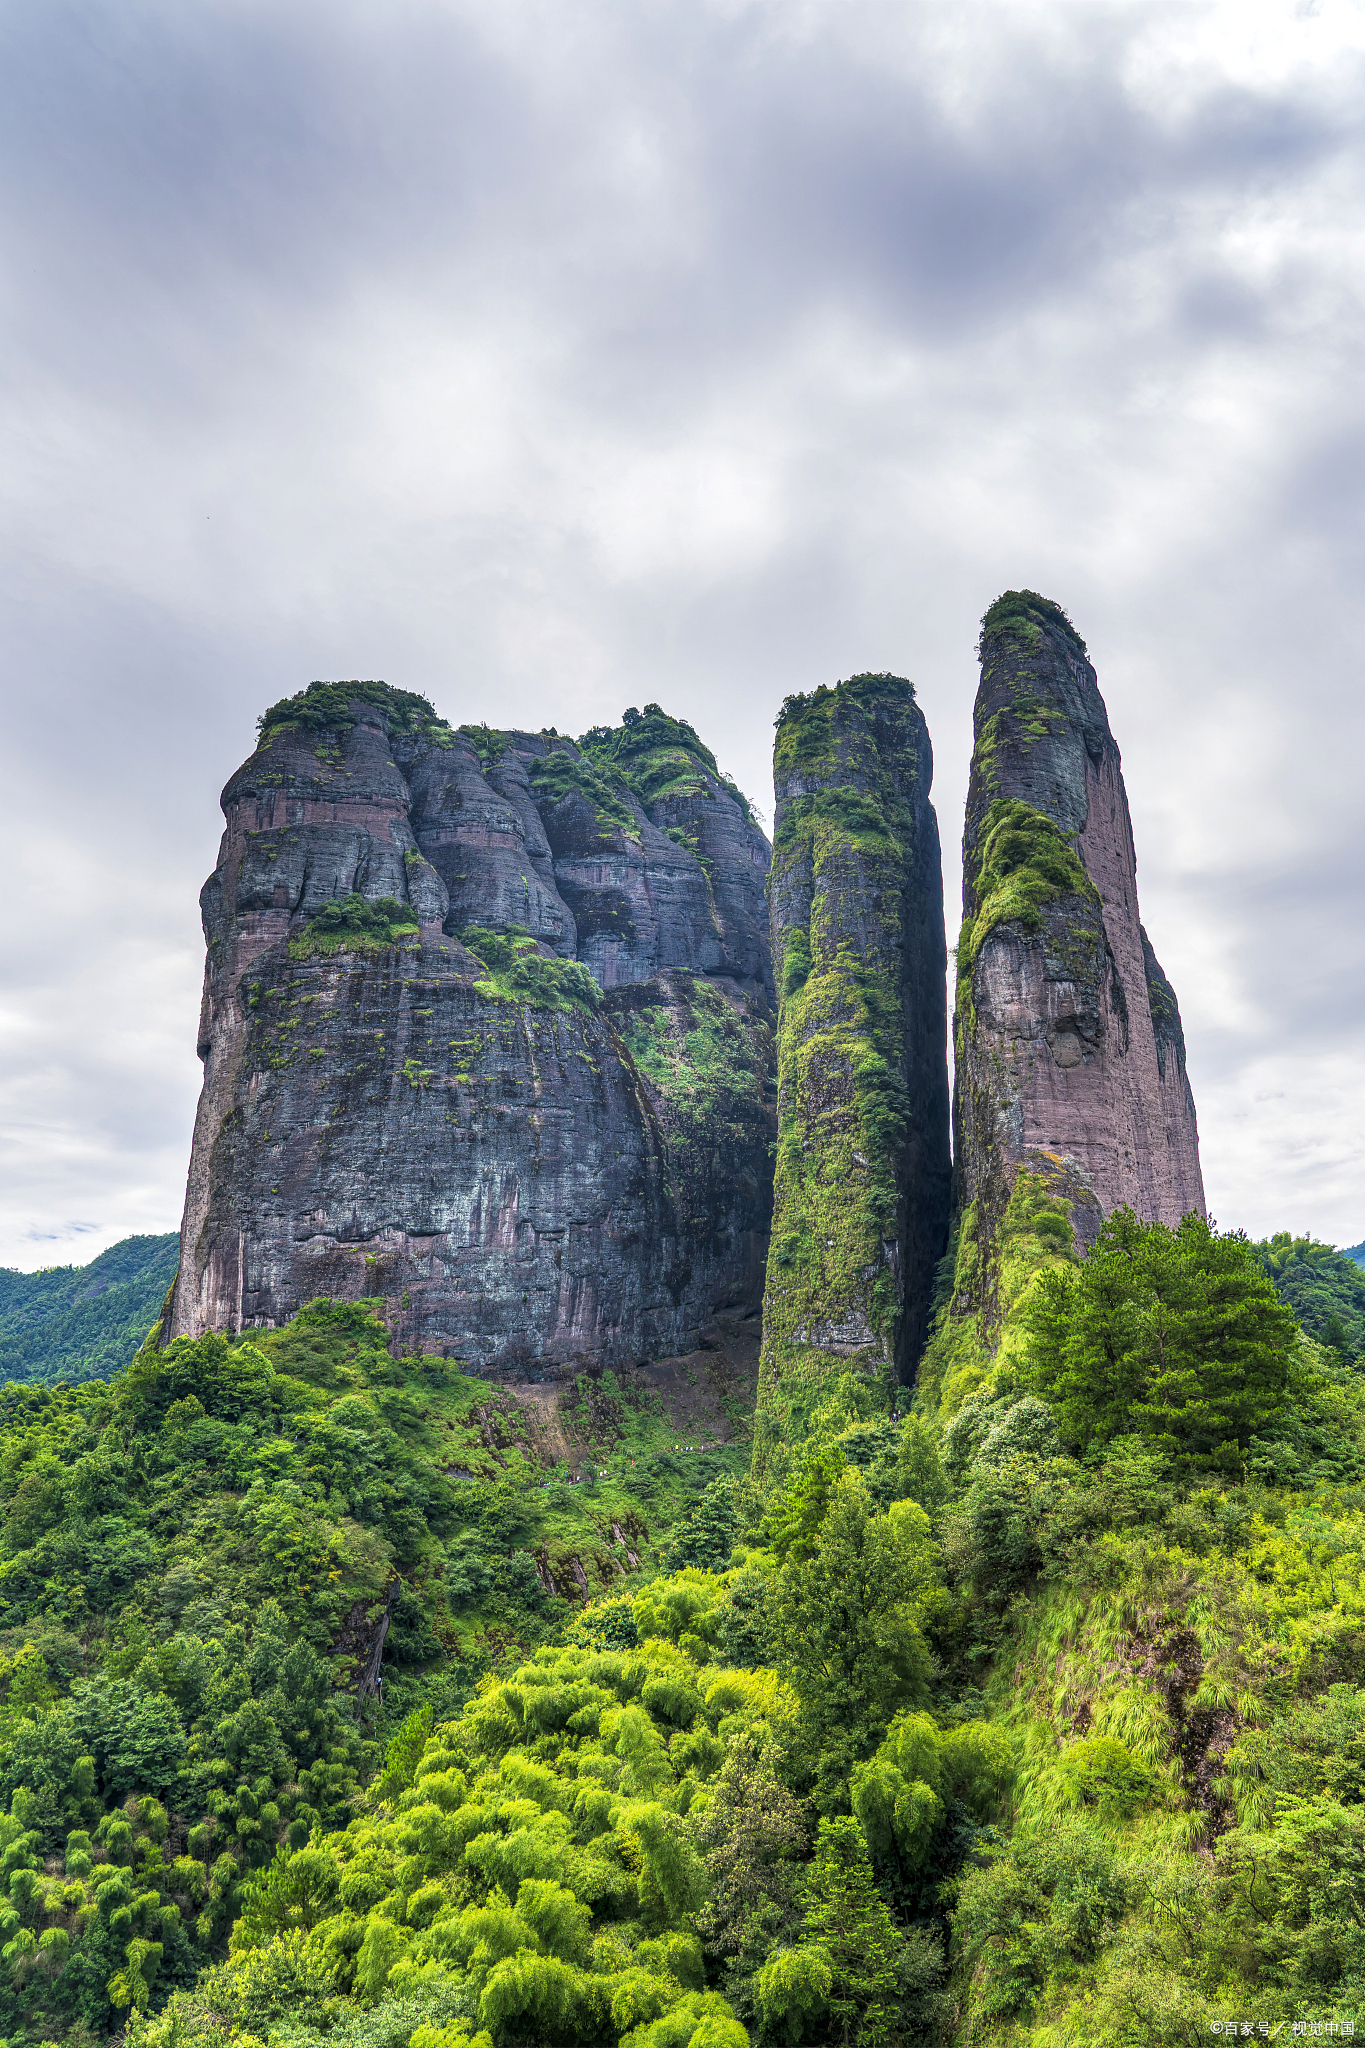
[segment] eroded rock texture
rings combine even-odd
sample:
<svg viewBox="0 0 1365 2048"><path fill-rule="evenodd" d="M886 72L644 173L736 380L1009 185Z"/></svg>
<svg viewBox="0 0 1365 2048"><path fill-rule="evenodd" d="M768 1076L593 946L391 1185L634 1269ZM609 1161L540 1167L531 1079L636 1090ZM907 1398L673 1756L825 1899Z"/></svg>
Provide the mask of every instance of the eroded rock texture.
<svg viewBox="0 0 1365 2048"><path fill-rule="evenodd" d="M785 702L775 744L776 818L770 895L773 954L779 985L779 1126L773 1234L764 1304L764 1343L756 1465L760 1470L779 1445L803 1434L807 1414L834 1377L853 1369L909 1378L926 1334L935 1269L947 1242L951 1187L942 880L928 732L909 683L889 675L865 675Z"/></svg>
<svg viewBox="0 0 1365 2048"><path fill-rule="evenodd" d="M1139 921L1135 850L1118 749L1084 644L1058 607L1028 592L1005 594L983 620L975 741L964 833L964 915L957 988L955 1107L960 1208L981 1254L976 1269L988 1288L992 1249L1021 1164L1069 1200L1077 1238L1090 1243L1104 1215L1126 1203L1141 1217L1173 1223L1204 1204L1195 1116L1177 1000Z"/></svg>
<svg viewBox="0 0 1365 2048"><path fill-rule="evenodd" d="M199 1048L206 1069L193 1146L171 1336L281 1322L313 1296L379 1296L398 1340L497 1376L526 1377L689 1350L719 1309L758 1306L771 1207L772 985L763 907L768 844L696 735L652 706L579 745L554 735L450 728L419 698L378 685L317 685L268 713L257 750L226 786L220 859L201 896L208 951Z"/></svg>

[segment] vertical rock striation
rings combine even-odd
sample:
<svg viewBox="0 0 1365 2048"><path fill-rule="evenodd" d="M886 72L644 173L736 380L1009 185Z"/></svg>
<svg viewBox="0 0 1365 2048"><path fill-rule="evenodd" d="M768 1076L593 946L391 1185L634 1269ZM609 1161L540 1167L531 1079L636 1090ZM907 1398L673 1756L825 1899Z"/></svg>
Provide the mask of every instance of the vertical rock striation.
<svg viewBox="0 0 1365 2048"><path fill-rule="evenodd" d="M1139 920L1134 843L1119 755L1084 644L1057 606L1031 592L1010 592L983 618L974 748L964 834L964 917L958 955L955 1112L959 1210L963 1240L958 1262L959 1303L991 1323L1001 1228L1021 1168L1067 1202L1078 1241L1092 1242L1102 1217L1121 1205L1168 1224L1204 1207L1197 1132L1178 1005Z"/></svg>
<svg viewBox="0 0 1365 2048"><path fill-rule="evenodd" d="M744 802L691 729L652 706L579 746L558 736L447 726L422 698L370 683L317 685L266 713L257 750L224 789L225 837L202 901L208 952L199 1048L206 1068L192 1151L171 1335L279 1323L315 1295L380 1297L398 1339L492 1375L534 1376L688 1350L719 1308L758 1306L771 1207L772 981L762 902L769 851Z"/></svg>
<svg viewBox="0 0 1365 2048"><path fill-rule="evenodd" d="M946 1045L945 954L940 847L930 795L933 753L910 683L889 675L862 675L784 702L775 744L776 817L770 896L773 955L779 990L779 1126L772 1239L764 1300L764 1346L755 1465L761 1472L783 1440L797 1436L832 1377L853 1370L907 1378L926 1334L935 1269L947 1241L951 1183Z"/></svg>

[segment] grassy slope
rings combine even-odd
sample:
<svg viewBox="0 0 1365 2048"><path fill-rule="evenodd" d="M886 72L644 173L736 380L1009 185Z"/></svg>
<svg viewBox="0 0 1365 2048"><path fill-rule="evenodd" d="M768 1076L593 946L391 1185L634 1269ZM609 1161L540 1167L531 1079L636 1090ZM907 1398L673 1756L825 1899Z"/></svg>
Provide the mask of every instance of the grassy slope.
<svg viewBox="0 0 1365 2048"><path fill-rule="evenodd" d="M756 1932L716 1930L724 1873L745 1843L707 1833L706 1809L752 1734L806 1797L813 1767L799 1702L751 1667L773 1662L800 1689L769 1629L800 1583L830 1497L828 1472L797 1475L770 1530L802 1531L787 1565L754 1550L723 1578L654 1578L663 1542L717 1470L742 1471L747 1447L687 1453L751 1394L726 1357L678 1361L633 1385L582 1381L558 1404L388 1353L382 1329L354 1303L229 1347L214 1339L149 1356L111 1385L6 1392L0 1438L4 1499L0 1707L13 1923L1 2023L12 2042L116 2024L106 1992L155 1933L164 1954L145 1968L154 2007L179 1983L175 2022L147 2021L146 2043L314 2040L445 2048L486 2027L496 2048L533 2037L610 2044L637 2026L663 2028L634 2048L743 2047L718 1991L760 2042L835 2040L837 2014L773 2004L820 1977L798 1909L815 1816L805 1807L786 1901ZM812 1418L811 1455L848 1470L889 1524L913 1500L930 1511L935 1547L919 1615L934 1652L925 1719L866 1723L851 1796L900 1945L893 2038L1034 2048L1198 2040L1222 2014L1364 2020L1365 1808L1365 1403L1358 1374L1310 1346L1322 1441L1292 1486L1263 1471L1182 1480L1130 1439L1080 1465L1019 1414L1020 1310L1039 1274L1068 1263L1053 1197L1021 1185L1005 1236L1002 1345L940 1355L945 1380L903 1428L877 1413L877 1390L851 1375ZM385 1703L352 1717L349 1690L387 1606ZM44 1792L34 1770L65 1727L93 1767ZM275 1844L312 1830L311 1860L258 1884ZM86 1970L26 1960L43 1928L64 1933ZM544 1580L578 1586L577 1561L596 1605L547 1597ZM280 1678L285 1643L319 1661ZM807 1960L763 1977L772 1949ZM390 1769L361 1798L387 1740Z"/></svg>
<svg viewBox="0 0 1365 2048"><path fill-rule="evenodd" d="M935 1523L957 1605L939 1641L948 1669L1013 1747L1016 1771L1006 1828L950 1879L954 2017L943 2038L1033 2048L1202 2039L1214 2018L1354 2020L1365 2018L1365 1957L1355 1933L1365 1899L1359 1860L1365 1850L1365 1603L1365 1380L1338 1352L1306 1342L1296 1407L1236 1478L1181 1475L1134 1436L1081 1465L1063 1456L1041 1408L1025 1400L1026 1304L1040 1274L1070 1261L1056 1200L1021 1174L1002 1235L999 1344L987 1345L976 1322L946 1306L925 1362L920 1398L943 1450L946 1494ZM956 1298L971 1288L967 1234L956 1246Z"/></svg>

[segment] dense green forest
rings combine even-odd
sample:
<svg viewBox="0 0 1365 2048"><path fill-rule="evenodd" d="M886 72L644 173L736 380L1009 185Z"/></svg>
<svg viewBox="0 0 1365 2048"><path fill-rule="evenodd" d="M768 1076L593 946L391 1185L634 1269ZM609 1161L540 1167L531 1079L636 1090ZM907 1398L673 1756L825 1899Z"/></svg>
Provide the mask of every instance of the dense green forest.
<svg viewBox="0 0 1365 2048"><path fill-rule="evenodd" d="M1247 2023L1365 2026L1365 1401L1358 1352L1307 1333L1266 1277L1266 1250L1189 1219L1175 1232L1117 1213L1083 1264L1042 1206L1013 1225L1002 1327L964 1339L944 1308L918 1399L853 1370L829 1382L802 1438L777 1447L761 1494L747 1477L745 1447L688 1448L659 1403L604 1376L578 1382L573 1467L533 1412L445 1362L395 1354L370 1304L314 1303L285 1329L146 1349L112 1382L5 1389L0 1399L0 1911L0 2031L11 2048L47 2040L259 2048L570 2048L778 2048L778 2044L1191 2043Z"/></svg>
<svg viewBox="0 0 1365 2048"><path fill-rule="evenodd" d="M158 1318L165 1293L176 1272L179 1242L178 1233L125 1238L84 1267L54 1267L32 1273L0 1268L0 1379L50 1384L108 1378L126 1367Z"/></svg>

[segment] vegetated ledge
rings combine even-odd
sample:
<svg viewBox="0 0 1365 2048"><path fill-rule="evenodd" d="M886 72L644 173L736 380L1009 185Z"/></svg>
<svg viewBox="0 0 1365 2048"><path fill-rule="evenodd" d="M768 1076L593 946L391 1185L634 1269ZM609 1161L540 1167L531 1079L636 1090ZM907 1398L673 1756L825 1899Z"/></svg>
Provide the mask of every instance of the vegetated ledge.
<svg viewBox="0 0 1365 2048"><path fill-rule="evenodd" d="M296 960L342 952L380 952L399 945L414 947L420 939L420 929L411 905L390 897L369 900L353 891L342 900L327 903L289 944L289 958Z"/></svg>
<svg viewBox="0 0 1365 2048"><path fill-rule="evenodd" d="M656 703L646 703L643 713L629 707L617 727L597 726L580 736L577 746L603 771L617 776L647 811L657 801L707 794L711 778L736 802L746 820L753 820L752 808L742 791L718 766L716 758L687 721L673 718Z"/></svg>
<svg viewBox="0 0 1365 2048"><path fill-rule="evenodd" d="M475 982L476 992L490 999L547 1011L563 1011L576 1008L594 1012L602 1007L603 994L587 966L541 950L536 939L529 934L512 930L496 931L472 925L459 934L460 942L486 969L486 977Z"/></svg>

